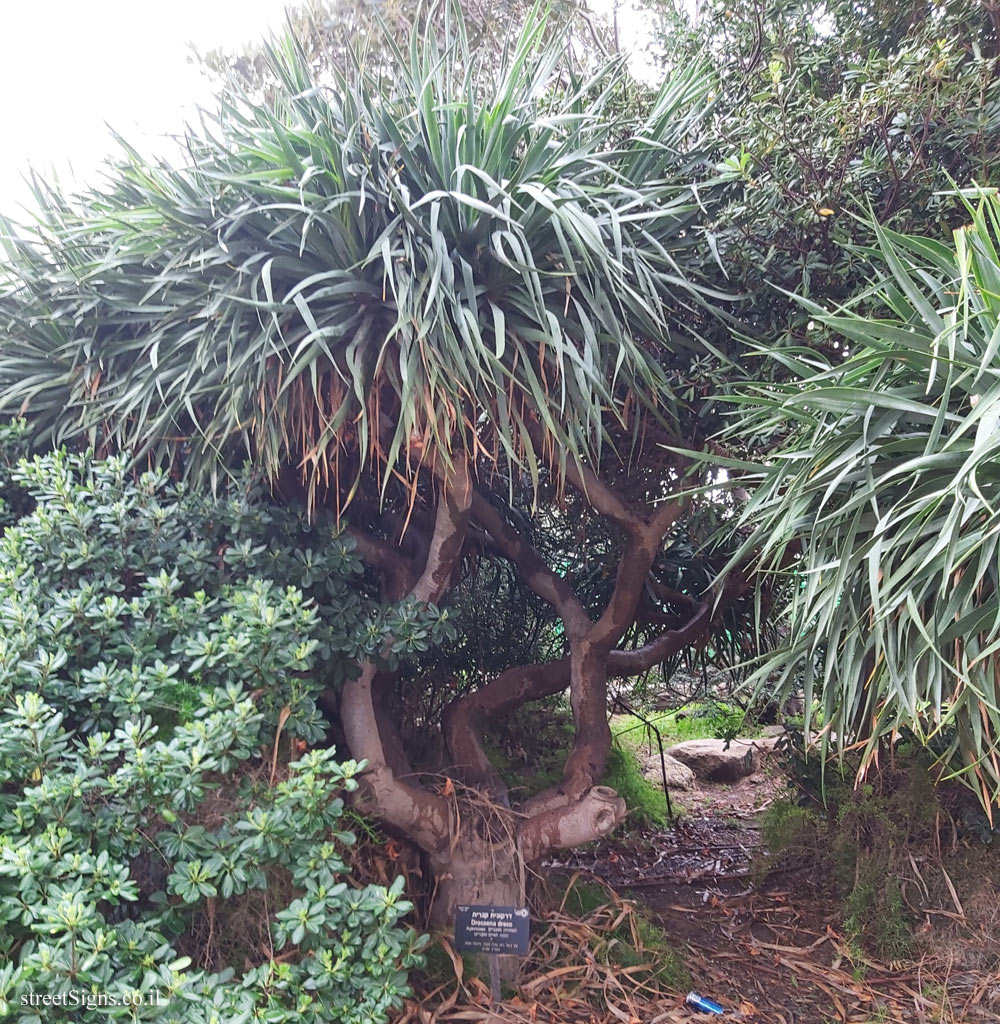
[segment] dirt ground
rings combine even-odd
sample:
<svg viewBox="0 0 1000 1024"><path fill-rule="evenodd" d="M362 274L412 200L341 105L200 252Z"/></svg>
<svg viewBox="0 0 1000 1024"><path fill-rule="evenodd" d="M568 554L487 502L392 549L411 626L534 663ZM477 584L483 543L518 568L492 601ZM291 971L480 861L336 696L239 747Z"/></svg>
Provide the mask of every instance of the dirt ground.
<svg viewBox="0 0 1000 1024"><path fill-rule="evenodd" d="M970 1024L1000 1021L1000 973L952 974L941 978L941 963L878 963L859 957L838 931L839 912L836 903L817 894L817 887L801 872L772 875L762 881L754 859L763 852L758 815L788 789L784 777L772 761L759 773L732 785L703 783L678 795L687 812L666 830L643 832L575 852L560 863L563 868L583 871L608 883L661 923L671 942L682 950L698 991L724 1006L732 1019L769 1024ZM709 1016L682 1011L664 1021L708 1021Z"/></svg>
<svg viewBox="0 0 1000 1024"><path fill-rule="evenodd" d="M758 1024L979 1024L1000 1021L1000 972L952 970L942 957L925 957L921 962L877 963L862 957L839 931L839 909L803 871L761 875L759 858L763 851L759 821L762 810L786 792L786 780L770 758L759 773L734 784L703 784L675 796L685 812L665 829L640 831L574 851L546 866L546 871L575 874L603 882L662 927L671 945L682 953L696 990L726 1007L723 1019ZM488 1009L488 994L481 987L472 1005L459 999L433 1010L413 1004L405 1021L426 1024L454 1020L517 1024L690 1024L716 1019L685 1008L683 992L666 998L662 992L643 1003L641 986L622 997L626 979L601 972L588 953L615 915L613 909L606 920L591 922L591 933L566 920L551 952L525 965L526 984L496 1012ZM592 991L589 1000L574 998L568 981L583 978ZM609 999L592 997L602 986Z"/></svg>

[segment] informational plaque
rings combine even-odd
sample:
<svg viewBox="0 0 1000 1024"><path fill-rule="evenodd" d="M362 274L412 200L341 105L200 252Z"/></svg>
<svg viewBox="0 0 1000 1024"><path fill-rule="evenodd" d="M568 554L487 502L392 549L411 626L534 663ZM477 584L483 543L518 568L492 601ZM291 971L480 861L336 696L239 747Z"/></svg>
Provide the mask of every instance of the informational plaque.
<svg viewBox="0 0 1000 1024"><path fill-rule="evenodd" d="M461 905L457 907L455 925L455 944L458 951L463 951L495 954L526 955L529 947L530 916L528 909L509 906L473 905Z"/></svg>

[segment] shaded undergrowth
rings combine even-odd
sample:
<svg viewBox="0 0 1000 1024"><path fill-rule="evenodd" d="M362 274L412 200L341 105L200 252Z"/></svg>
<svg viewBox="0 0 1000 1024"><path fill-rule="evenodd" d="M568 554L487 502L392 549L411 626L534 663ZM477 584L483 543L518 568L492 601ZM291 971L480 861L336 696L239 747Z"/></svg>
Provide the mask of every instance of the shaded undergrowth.
<svg viewBox="0 0 1000 1024"><path fill-rule="evenodd" d="M574 733L572 715L566 700L558 698L516 710L488 739L487 750L515 800L524 800L559 782L573 742ZM614 789L625 799L629 812L629 824L638 827L661 827L667 822L666 801L662 788L645 779L637 754L642 737L627 730L620 736L612 718L612 730L615 738L601 783Z"/></svg>
<svg viewBox="0 0 1000 1024"><path fill-rule="evenodd" d="M824 774L818 758L805 759L800 737L791 736L785 755L798 795L775 803L763 814L762 834L767 852L757 860L756 873L763 879L777 869L802 868L803 881L836 895L842 910L842 928L860 964L868 954L890 961L916 957L932 949L937 956L945 946L953 947L957 963L980 969L1000 969L1000 846L992 829L984 828L976 801L962 786L937 784L927 755L904 744L888 751L879 768L869 772L862 783L854 785L856 766L848 762L840 769L828 766Z"/></svg>

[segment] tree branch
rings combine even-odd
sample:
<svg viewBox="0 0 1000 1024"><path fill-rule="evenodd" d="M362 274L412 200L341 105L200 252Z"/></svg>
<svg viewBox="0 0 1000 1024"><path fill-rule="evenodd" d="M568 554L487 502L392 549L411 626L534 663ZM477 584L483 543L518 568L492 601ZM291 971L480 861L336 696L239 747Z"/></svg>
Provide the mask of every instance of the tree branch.
<svg viewBox="0 0 1000 1024"><path fill-rule="evenodd" d="M463 772L467 784L484 786L500 797L506 797L506 788L488 757L482 744L482 732L487 725L526 703L563 692L570 684L571 658L567 657L553 662L512 668L484 686L453 701L444 712L444 729L446 741L455 763ZM683 626L666 632L652 641L635 650L610 652L607 661L607 672L613 675L635 675L647 670L704 635L713 618L711 604L697 603L695 612ZM527 813L543 813L565 805L568 799L560 792L557 799L551 799L552 794L528 801L525 808Z"/></svg>
<svg viewBox="0 0 1000 1024"><path fill-rule="evenodd" d="M592 507L600 514L613 522L629 534L646 525L643 517L626 502L589 467L578 463L571 459L566 462L566 478L587 500Z"/></svg>
<svg viewBox="0 0 1000 1024"><path fill-rule="evenodd" d="M548 809L521 822L518 832L520 848L525 861L529 863L537 861L554 849L568 849L603 837L613 831L626 815L625 801L611 788L595 785L577 800L564 806Z"/></svg>
<svg viewBox="0 0 1000 1024"><path fill-rule="evenodd" d="M450 810L446 800L419 786L398 779L388 764L381 738L372 688L377 670L374 661L362 663L360 676L344 684L341 703L341 714L345 736L353 756L369 762L363 776L378 815L390 825L401 830L429 854L439 853L447 847L450 831Z"/></svg>
<svg viewBox="0 0 1000 1024"><path fill-rule="evenodd" d="M644 522L630 531L624 554L619 564L614 591L602 615L588 632L588 640L608 652L616 645L634 620L637 607L654 561L660 551L663 537L680 515L684 507L681 499L663 503L649 523Z"/></svg>
<svg viewBox="0 0 1000 1024"><path fill-rule="evenodd" d="M569 637L582 635L591 625L590 619L570 585L551 570L533 547L504 522L503 518L490 502L477 493L472 498L472 516L489 534L496 545L517 569L521 577L532 591L555 608L563 622Z"/></svg>
<svg viewBox="0 0 1000 1024"><path fill-rule="evenodd" d="M345 735L353 757L369 761L364 777L377 814L390 825L402 830L428 853L437 854L447 847L450 833L450 810L447 801L423 788L403 780L393 771L392 762L399 768L403 763L385 743L396 733L388 725L379 723L378 697L376 690L377 668L374 660L362 664L359 677L344 684L341 701L341 714ZM422 602L438 602L447 590L460 559L471 507L472 488L467 459L462 458L443 476L435 519L435 525L423 571L409 589L409 595ZM363 550L381 569L399 569L406 560L386 544L360 533Z"/></svg>
<svg viewBox="0 0 1000 1024"><path fill-rule="evenodd" d="M441 490L436 513L434 530L423 572L409 594L422 602L438 602L449 587L455 570L460 560L470 513L473 491L467 458L455 459L454 467L442 474Z"/></svg>
<svg viewBox="0 0 1000 1024"><path fill-rule="evenodd" d="M674 501L659 510L650 522L631 523L628 531L629 538L619 567L613 594L600 618L588 630L584 637L571 643L571 697L575 726L574 745L564 768L563 782L548 796L558 804L571 803L582 798L602 775L611 745L611 734L607 719L608 656L634 621L639 601L651 567L661 547L663 536L682 511L682 502Z"/></svg>
<svg viewBox="0 0 1000 1024"><path fill-rule="evenodd" d="M627 651L616 650L611 652L608 658L608 670L611 675L629 676L645 672L668 657L678 653L706 633L713 619L713 609L709 603L700 603L691 618L681 627L667 631L652 641L636 649Z"/></svg>
<svg viewBox="0 0 1000 1024"><path fill-rule="evenodd" d="M393 544L354 526L348 526L346 532L355 541L355 547L362 560L368 565L382 572L386 582L386 590L393 599L398 599L413 589L418 577L414 564Z"/></svg>
<svg viewBox="0 0 1000 1024"><path fill-rule="evenodd" d="M400 734L391 711L391 700L395 677L387 672L377 672L373 678L371 688L373 705L379 730L379 736L386 763L397 778L406 779L414 775Z"/></svg>

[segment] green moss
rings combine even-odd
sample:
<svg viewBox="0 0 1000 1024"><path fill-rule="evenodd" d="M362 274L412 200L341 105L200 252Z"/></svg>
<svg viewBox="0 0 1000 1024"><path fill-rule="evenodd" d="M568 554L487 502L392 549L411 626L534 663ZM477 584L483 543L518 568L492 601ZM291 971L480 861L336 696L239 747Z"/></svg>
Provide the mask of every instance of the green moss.
<svg viewBox="0 0 1000 1024"><path fill-rule="evenodd" d="M586 917L600 907L609 903L611 897L607 888L600 884L583 881L577 879L566 891L564 895L563 909L568 915L581 918Z"/></svg>
<svg viewBox="0 0 1000 1024"><path fill-rule="evenodd" d="M616 790L625 801L633 823L651 827L662 826L666 824L666 797L662 790L654 787L643 775L634 752L615 743L610 752L602 783Z"/></svg>

